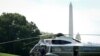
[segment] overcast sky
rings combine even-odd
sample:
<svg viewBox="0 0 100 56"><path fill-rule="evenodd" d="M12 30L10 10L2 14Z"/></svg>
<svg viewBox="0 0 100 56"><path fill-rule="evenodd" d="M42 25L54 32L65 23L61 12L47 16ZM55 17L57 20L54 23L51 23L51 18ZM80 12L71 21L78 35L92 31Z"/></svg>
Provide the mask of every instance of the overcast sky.
<svg viewBox="0 0 100 56"><path fill-rule="evenodd" d="M15 12L23 15L26 16L27 20L29 21L33 21L35 24L36 22L36 24L41 31L46 32L57 33L62 32L60 33L68 34L68 28L69 12L69 5L71 1L73 5L73 11L74 27L74 34L78 33L79 32L81 34L100 34L100 24L99 26L100 22L100 0L0 0L0 14L3 14L1 13L6 12L15 13Z"/></svg>

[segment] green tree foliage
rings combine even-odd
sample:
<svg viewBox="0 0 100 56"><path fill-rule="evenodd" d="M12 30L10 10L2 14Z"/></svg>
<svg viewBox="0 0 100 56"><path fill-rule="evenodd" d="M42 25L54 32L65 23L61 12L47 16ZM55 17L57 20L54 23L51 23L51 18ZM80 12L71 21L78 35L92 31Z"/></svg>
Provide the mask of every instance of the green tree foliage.
<svg viewBox="0 0 100 56"><path fill-rule="evenodd" d="M36 36L40 35L40 32L35 23L31 22L28 22L25 17L26 16L21 15L17 13L2 13L4 14L0 15L0 43L14 40L28 38L32 37L36 37ZM23 56L21 55L26 56L28 56L26 54L30 53L29 52L30 47L32 47L33 46L35 42L34 41L39 39L32 39L30 40L21 41L17 42L9 43L1 45L0 46L1 51L0 49L0 51L3 52L17 54ZM33 45L25 46L27 44L31 42L33 41ZM25 55L23 55L24 53Z"/></svg>

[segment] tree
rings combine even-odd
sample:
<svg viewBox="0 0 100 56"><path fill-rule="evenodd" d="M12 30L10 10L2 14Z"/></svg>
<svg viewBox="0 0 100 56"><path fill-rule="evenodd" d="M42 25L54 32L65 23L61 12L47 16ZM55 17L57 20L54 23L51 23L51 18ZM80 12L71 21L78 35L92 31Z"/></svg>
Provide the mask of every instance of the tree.
<svg viewBox="0 0 100 56"><path fill-rule="evenodd" d="M32 22L28 22L25 17L26 16L21 15L17 13L2 13L4 14L0 15L0 43L14 40L28 38L35 37L39 35L40 35L40 31L36 25L36 24ZM31 45L27 47L26 46L25 48L25 44L27 44L33 41L37 40L39 39L30 39L32 40L28 40L17 42L11 43L0 45L0 47L4 50L0 52L4 52L16 54L20 54L22 56L23 55L22 52L25 54L25 50L28 51L28 49L27 48L31 47ZM26 49L23 49L24 48Z"/></svg>

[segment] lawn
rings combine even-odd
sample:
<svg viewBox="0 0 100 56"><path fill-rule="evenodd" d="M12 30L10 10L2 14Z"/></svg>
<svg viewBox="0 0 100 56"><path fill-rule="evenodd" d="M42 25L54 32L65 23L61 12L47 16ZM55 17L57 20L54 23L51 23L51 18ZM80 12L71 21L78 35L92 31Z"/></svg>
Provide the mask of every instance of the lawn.
<svg viewBox="0 0 100 56"><path fill-rule="evenodd" d="M0 53L0 56L19 56L17 55L10 54L4 53Z"/></svg>

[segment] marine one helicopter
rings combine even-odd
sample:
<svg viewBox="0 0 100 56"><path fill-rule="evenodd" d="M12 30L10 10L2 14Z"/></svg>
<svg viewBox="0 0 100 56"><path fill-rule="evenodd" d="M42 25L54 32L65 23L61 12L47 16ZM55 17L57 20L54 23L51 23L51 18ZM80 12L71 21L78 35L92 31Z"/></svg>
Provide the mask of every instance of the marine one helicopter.
<svg viewBox="0 0 100 56"><path fill-rule="evenodd" d="M61 33L55 34L52 38L48 39L40 39L38 43L30 50L30 56L100 56L100 44L96 45L98 44L96 44L82 43L81 40L80 35L79 37L79 33L76 37L76 39L73 38L73 16L72 7L72 3L70 3L69 8L69 36L67 36ZM44 48L45 52L45 54L41 55L42 54L40 50L42 47Z"/></svg>
<svg viewBox="0 0 100 56"><path fill-rule="evenodd" d="M46 52L45 55L46 56L100 56L100 45L92 44L90 44L86 43L86 44L79 41L70 37L66 37L66 36L60 33L56 35L55 38L47 39L42 39L32 48L30 52L31 54L31 56L33 55L36 56L40 56L41 55L39 49L42 47L44 47Z"/></svg>

